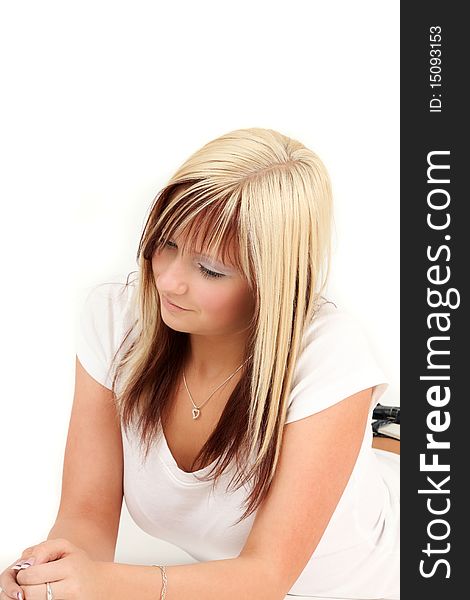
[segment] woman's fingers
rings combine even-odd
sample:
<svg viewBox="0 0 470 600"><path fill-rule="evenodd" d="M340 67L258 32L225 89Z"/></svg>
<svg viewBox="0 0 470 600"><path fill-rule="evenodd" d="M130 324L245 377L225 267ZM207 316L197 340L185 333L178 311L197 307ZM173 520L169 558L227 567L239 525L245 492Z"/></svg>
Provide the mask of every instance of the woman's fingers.
<svg viewBox="0 0 470 600"><path fill-rule="evenodd" d="M17 600L22 598L22 596L18 596L18 593L22 593L24 598L23 590L17 581L17 573L22 570L31 566L35 562L32 558L31 554L34 550L35 546L30 547L25 549L19 559L12 564L0 574L0 587L2 591L0 595L0 600L3 600L7 598L11 598Z"/></svg>
<svg viewBox="0 0 470 600"><path fill-rule="evenodd" d="M34 566L19 572L17 580L25 592L25 600L45 600L47 596L47 582L51 586L51 590L54 598L71 598L70 582L66 581L70 570L69 557L64 558ZM72 596L76 598L76 593Z"/></svg>
<svg viewBox="0 0 470 600"><path fill-rule="evenodd" d="M7 595L5 591L2 591L0 594L0 600L12 600L11 596ZM14 597L15 600L17 600L17 597Z"/></svg>
<svg viewBox="0 0 470 600"><path fill-rule="evenodd" d="M55 538L57 539L46 540L36 545L29 548L24 551L22 557L34 559L29 564L37 565L56 560L61 558L70 552L75 548L69 541L63 538Z"/></svg>
<svg viewBox="0 0 470 600"><path fill-rule="evenodd" d="M37 546L35 545L33 546L31 546L23 550L20 560L22 560L30 558L32 556L34 549Z"/></svg>
<svg viewBox="0 0 470 600"><path fill-rule="evenodd" d="M70 571L70 558L65 557L54 561L29 567L28 569L20 571L17 576L17 584L21 586L29 586L41 584L45 584L47 582L57 582L65 579Z"/></svg>
<svg viewBox="0 0 470 600"><path fill-rule="evenodd" d="M13 599L18 600L18 592L24 593L21 587L18 583L16 579L17 573L18 571L14 569L14 564L7 568L0 575L0 586L2 590L2 595L0 595L0 600Z"/></svg>
<svg viewBox="0 0 470 600"><path fill-rule="evenodd" d="M24 600L45 600L47 597L47 591L46 584L37 584L39 585L26 586L24 589ZM61 582L54 582L50 584L53 598L67 598L64 584ZM16 596L12 597L6 594L4 590L0 595L0 600L17 600Z"/></svg>
<svg viewBox="0 0 470 600"><path fill-rule="evenodd" d="M0 574L0 586L4 599L0 594L0 600L4 600L11 599L18 600L18 593L21 592L24 599L24 593L21 586L22 584L24 573L33 566L46 566L45 564L63 557L75 547L68 540L61 538L56 539L48 540L36 545L26 548L19 559L13 563ZM28 591L28 598L24 600L34 600L34 596L30 594L42 594L37 596L43 600L45 597L45 585L41 585L32 586ZM25 580L32 584L37 582L29 577ZM57 570L57 562L54 569ZM53 577L48 581L53 581Z"/></svg>

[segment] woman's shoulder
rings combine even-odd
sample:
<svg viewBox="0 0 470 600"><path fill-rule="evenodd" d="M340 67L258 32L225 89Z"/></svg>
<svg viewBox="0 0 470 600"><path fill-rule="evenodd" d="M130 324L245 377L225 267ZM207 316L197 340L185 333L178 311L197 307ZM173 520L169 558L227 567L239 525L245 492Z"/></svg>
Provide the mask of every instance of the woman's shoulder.
<svg viewBox="0 0 470 600"><path fill-rule="evenodd" d="M310 324L306 327L298 360L294 371L292 388L288 405L287 422L293 421L323 409L358 391L374 386L373 399L376 403L388 386L387 378L379 364L364 328L357 317L332 301L324 299L319 306Z"/></svg>
<svg viewBox="0 0 470 600"><path fill-rule="evenodd" d="M96 284L88 288L85 304L104 304L108 303L110 306L123 305L128 302L136 288L136 277L130 278L128 277L126 282L123 277L118 280L120 281L103 282Z"/></svg>
<svg viewBox="0 0 470 600"><path fill-rule="evenodd" d="M318 368L321 364L330 363L338 365L342 360L352 364L370 359L372 352L370 341L365 328L360 319L346 308L339 305L333 301L322 297L321 301L317 303L316 311L312 320L305 328L299 360L299 367L305 366Z"/></svg>
<svg viewBox="0 0 470 600"><path fill-rule="evenodd" d="M304 333L303 346L312 346L313 342L321 343L335 342L339 340L345 341L345 336L349 335L358 336L363 336L363 328L360 323L359 319L346 309L333 301L322 297L317 303L313 319L307 326Z"/></svg>
<svg viewBox="0 0 470 600"><path fill-rule="evenodd" d="M134 306L136 283L135 278L129 279L129 276L125 282L123 277L121 281L104 282L91 286L87 292L81 310L82 318L94 320L98 323L109 326L116 322L120 323L122 319L129 320Z"/></svg>
<svg viewBox="0 0 470 600"><path fill-rule="evenodd" d="M135 320L135 281L126 281L122 280L97 284L88 289L84 302L80 306L77 322L76 337L76 353L82 364L91 375L106 387L110 387L109 369L114 355L128 331L132 328Z"/></svg>

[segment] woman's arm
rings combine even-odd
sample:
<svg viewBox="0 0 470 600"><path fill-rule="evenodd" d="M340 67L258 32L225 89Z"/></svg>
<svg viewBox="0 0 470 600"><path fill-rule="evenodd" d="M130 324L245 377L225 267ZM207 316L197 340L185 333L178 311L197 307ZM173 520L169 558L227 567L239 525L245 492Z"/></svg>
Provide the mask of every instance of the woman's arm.
<svg viewBox="0 0 470 600"><path fill-rule="evenodd" d="M123 459L121 433L120 427L113 401L112 392L93 379L83 367L76 357L75 388L64 458L60 504L55 523L46 539L65 538L83 549L95 560L113 561L118 532L123 494Z"/></svg>
<svg viewBox="0 0 470 600"><path fill-rule="evenodd" d="M168 580L166 600L284 600L285 594L278 582L272 566L253 557L236 557L238 558L211 561L186 565L166 566ZM160 569L155 566L144 566L118 563L102 562L99 566L105 583L104 588L112 600L127 600L134 598L141 600L159 600L161 596L162 576Z"/></svg>
<svg viewBox="0 0 470 600"><path fill-rule="evenodd" d="M275 565L285 595L298 579L321 539L333 514L350 477L357 459L368 423L368 415L373 388L367 388L309 416L285 425L280 457L269 492L259 508L240 556L256 557Z"/></svg>
<svg viewBox="0 0 470 600"><path fill-rule="evenodd" d="M70 540L72 543L86 551L91 558L96 561L113 561L114 557L117 538L117 527L114 521L108 522L103 518L96 519L86 515L74 517L70 516L58 517L47 538L48 539L64 538Z"/></svg>

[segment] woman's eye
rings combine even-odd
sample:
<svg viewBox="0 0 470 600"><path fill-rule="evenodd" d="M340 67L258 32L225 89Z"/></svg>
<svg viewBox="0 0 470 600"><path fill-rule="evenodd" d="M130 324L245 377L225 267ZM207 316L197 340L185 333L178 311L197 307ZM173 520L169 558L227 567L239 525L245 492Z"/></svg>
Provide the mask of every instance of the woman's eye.
<svg viewBox="0 0 470 600"><path fill-rule="evenodd" d="M212 279L224 277L226 275L212 271L199 264L201 274L206 278L214 278ZM165 244L171 248L177 248L177 247L175 243L171 241L167 241Z"/></svg>
<svg viewBox="0 0 470 600"><path fill-rule="evenodd" d="M207 269L201 265L199 265L201 273L204 277L211 278L217 278L224 277L224 275L216 272L211 271Z"/></svg>

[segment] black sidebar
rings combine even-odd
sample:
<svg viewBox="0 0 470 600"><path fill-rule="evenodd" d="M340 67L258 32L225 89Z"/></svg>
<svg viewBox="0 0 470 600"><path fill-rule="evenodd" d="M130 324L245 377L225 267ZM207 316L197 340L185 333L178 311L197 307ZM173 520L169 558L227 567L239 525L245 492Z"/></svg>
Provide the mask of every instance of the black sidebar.
<svg viewBox="0 0 470 600"><path fill-rule="evenodd" d="M470 389L468 286L470 254L469 195L465 178L470 175L470 154L468 150L468 101L464 92L469 71L469 22L463 15L465 3L428 1L419 3L401 2L401 21L401 162L401 400L401 598L405 600L447 600L470 594L470 562L468 558L469 487Z"/></svg>

